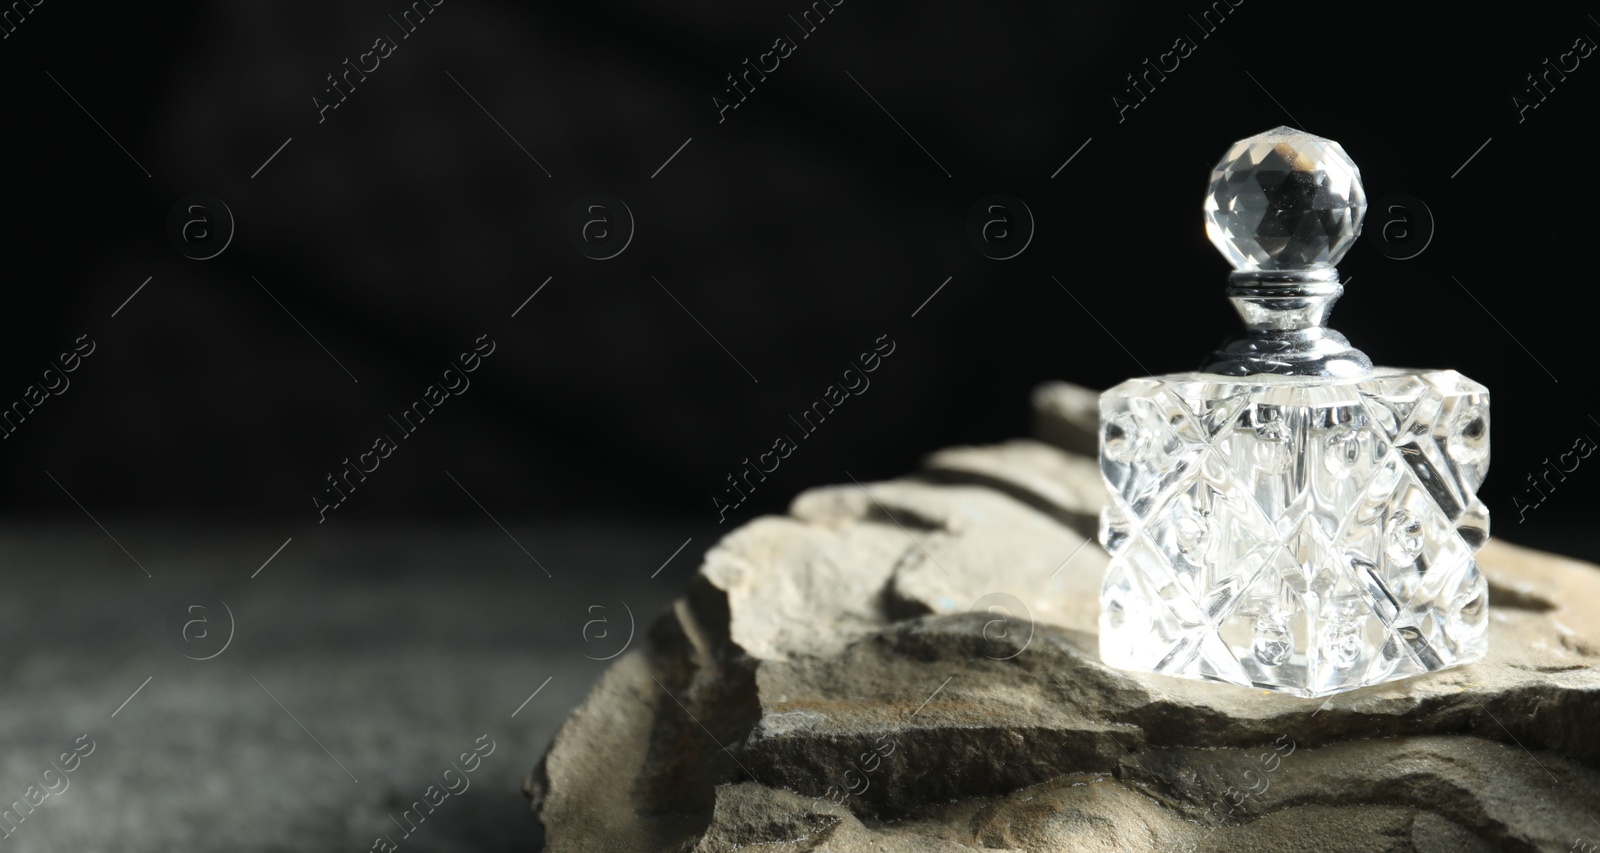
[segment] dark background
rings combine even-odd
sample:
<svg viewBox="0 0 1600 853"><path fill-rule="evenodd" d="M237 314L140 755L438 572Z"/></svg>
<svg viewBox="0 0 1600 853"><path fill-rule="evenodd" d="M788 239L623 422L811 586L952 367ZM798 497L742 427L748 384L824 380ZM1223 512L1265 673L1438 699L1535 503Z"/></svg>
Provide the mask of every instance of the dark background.
<svg viewBox="0 0 1600 853"><path fill-rule="evenodd" d="M90 510L279 524L307 535L337 524L481 516L463 488L504 521L594 515L675 518L709 538L815 484L896 475L939 446L1000 440L1026 431L1028 390L1058 377L1101 389L1132 375L1189 369L1237 325L1221 292L1227 267L1204 239L1199 208L1209 168L1233 140L1287 122L1340 141L1362 168L1371 200L1402 192L1425 201L1438 226L1420 257L1391 261L1364 237L1340 266L1350 286L1333 323L1381 364L1458 368L1494 391L1494 465L1484 493L1501 535L1600 556L1568 534L1600 497L1581 469L1520 523L1512 501L1543 461L1600 429L1589 417L1590 124L1597 85L1586 61L1522 116L1525 76L1600 29L1582 10L1518 7L1519 14L1406 15L1394 9L1242 3L1205 39L1194 21L1207 5L844 3L722 122L714 105L730 74L793 28L802 3L537 4L446 1L321 124L312 100L344 59L365 51L406 5L376 2L41 4L0 46L6 105L0 391L7 406L81 333L99 344L71 381L1 445L4 510L16 517L80 514L63 489ZM312 500L344 457L363 451L480 334L499 344L464 396L450 400L319 528ZM881 334L899 344L862 396L851 399L720 527L710 498ZM216 260L189 261L164 236L169 207L195 191L223 198L238 222L233 242ZM981 256L965 236L968 208L995 191L1022 197L1038 221L1029 249L1004 263ZM568 210L593 191L623 198L638 221L632 245L612 261L583 258L565 235ZM1111 98L1182 34L1198 46L1138 107L1119 114Z"/></svg>

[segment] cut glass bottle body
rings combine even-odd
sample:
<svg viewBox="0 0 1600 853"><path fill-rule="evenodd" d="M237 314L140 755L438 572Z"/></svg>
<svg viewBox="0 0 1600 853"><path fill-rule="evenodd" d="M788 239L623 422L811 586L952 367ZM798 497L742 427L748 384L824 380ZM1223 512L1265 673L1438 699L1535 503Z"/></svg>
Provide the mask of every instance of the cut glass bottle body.
<svg viewBox="0 0 1600 853"><path fill-rule="evenodd" d="M1101 594L1101 659L1119 668L1224 682L1317 697L1476 661L1487 652L1487 588L1473 554L1488 537L1488 513L1476 495L1489 463L1488 390L1455 371L1378 370L1353 378L1186 373L1129 380L1102 394L1100 463L1112 499L1103 514L1100 539L1112 556Z"/></svg>

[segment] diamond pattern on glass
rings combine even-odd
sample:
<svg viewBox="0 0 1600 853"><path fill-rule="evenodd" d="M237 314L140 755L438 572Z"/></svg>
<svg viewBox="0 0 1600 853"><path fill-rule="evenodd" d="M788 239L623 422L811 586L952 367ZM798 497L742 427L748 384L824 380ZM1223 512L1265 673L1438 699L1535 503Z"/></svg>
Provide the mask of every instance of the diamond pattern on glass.
<svg viewBox="0 0 1600 853"><path fill-rule="evenodd" d="M1272 689L1304 696L1321 696L1479 660L1486 651L1487 586L1472 554L1488 538L1487 512L1475 494L1488 465L1488 391L1455 371L1380 371L1355 379L1183 374L1130 380L1103 394L1101 467L1112 499L1102 518L1101 541L1113 555L1102 590L1101 655L1110 666Z"/></svg>

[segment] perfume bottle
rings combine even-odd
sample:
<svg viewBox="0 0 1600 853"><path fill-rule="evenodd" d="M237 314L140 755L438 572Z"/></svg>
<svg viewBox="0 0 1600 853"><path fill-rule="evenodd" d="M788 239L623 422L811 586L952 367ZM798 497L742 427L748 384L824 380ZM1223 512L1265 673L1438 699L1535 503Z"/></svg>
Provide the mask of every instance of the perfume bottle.
<svg viewBox="0 0 1600 853"><path fill-rule="evenodd" d="M1103 662L1118 668L1229 683L1314 698L1480 660L1487 648L1487 584L1473 556L1488 538L1488 511L1476 495L1489 463L1488 389L1454 371L1379 368L1323 323L1342 290L1335 266L1359 235L1367 203L1358 170L1338 143L1285 126L1234 143L1214 170L1204 207L1207 236L1234 268L1226 291L1247 329L1211 355L1197 372L1131 379L1101 394L1100 466L1111 499L1102 516L1099 540L1112 556L1101 592L1100 645Z"/></svg>

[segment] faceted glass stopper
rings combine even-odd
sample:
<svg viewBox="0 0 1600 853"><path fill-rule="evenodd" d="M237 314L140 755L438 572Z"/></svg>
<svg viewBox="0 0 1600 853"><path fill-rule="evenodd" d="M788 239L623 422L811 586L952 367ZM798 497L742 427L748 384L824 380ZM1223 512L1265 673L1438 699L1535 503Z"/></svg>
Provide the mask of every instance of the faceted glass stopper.
<svg viewBox="0 0 1600 853"><path fill-rule="evenodd" d="M1358 168L1337 142L1282 126L1235 143L1214 169L1204 206L1207 236L1236 270L1293 270L1332 266L1338 262L1358 238L1367 203Z"/></svg>

